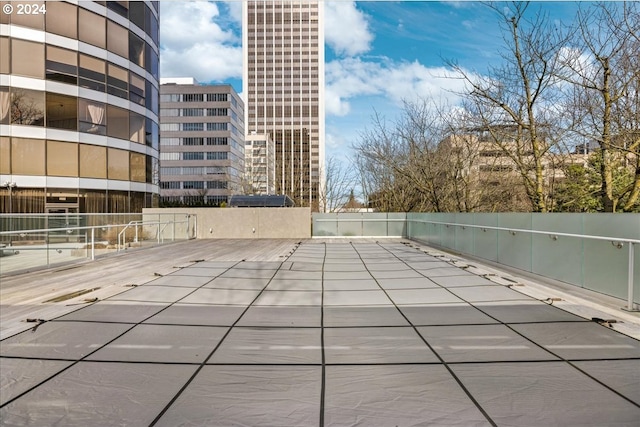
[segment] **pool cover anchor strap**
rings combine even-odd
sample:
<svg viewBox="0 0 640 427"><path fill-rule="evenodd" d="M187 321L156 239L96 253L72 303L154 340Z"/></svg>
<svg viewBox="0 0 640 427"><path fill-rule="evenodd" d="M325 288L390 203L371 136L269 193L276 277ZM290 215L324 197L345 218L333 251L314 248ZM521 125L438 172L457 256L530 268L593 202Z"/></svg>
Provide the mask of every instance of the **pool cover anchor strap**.
<svg viewBox="0 0 640 427"><path fill-rule="evenodd" d="M613 323L617 323L619 322L615 319L603 319L595 317L592 317L591 319L592 321L604 326L611 328Z"/></svg>
<svg viewBox="0 0 640 427"><path fill-rule="evenodd" d="M47 322L47 320L43 319L31 318L27 318L26 321L28 323L37 323L31 330L31 332L36 332L39 326Z"/></svg>

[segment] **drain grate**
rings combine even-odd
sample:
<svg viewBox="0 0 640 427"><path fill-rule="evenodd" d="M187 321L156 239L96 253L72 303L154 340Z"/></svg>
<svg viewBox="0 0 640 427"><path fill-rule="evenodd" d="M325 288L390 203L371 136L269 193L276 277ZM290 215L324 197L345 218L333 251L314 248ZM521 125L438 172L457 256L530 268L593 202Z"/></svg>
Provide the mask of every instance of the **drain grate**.
<svg viewBox="0 0 640 427"><path fill-rule="evenodd" d="M59 296L45 301L42 303L53 303L65 301L74 298L94 291L100 289L99 286L98 288L86 289L81 290Z"/></svg>

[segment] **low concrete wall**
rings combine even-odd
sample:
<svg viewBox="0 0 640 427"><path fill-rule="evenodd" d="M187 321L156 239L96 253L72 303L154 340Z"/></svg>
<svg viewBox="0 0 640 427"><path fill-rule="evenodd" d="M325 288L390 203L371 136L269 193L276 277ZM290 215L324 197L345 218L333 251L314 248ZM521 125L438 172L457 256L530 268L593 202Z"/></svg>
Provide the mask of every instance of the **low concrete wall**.
<svg viewBox="0 0 640 427"><path fill-rule="evenodd" d="M148 208L143 210L143 214L189 214L197 216L197 231L196 238L202 239L207 238L287 238L302 239L311 237L311 213L309 208Z"/></svg>

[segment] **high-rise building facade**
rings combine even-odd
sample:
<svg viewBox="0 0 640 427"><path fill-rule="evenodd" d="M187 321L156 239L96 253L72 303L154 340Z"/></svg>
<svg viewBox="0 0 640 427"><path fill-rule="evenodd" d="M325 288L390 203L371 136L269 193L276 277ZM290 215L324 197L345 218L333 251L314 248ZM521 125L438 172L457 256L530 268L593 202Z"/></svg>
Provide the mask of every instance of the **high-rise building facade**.
<svg viewBox="0 0 640 427"><path fill-rule="evenodd" d="M322 1L314 0L250 0L243 3L243 29L244 63L243 90L246 102L246 133L269 134L275 143L276 160L275 181L277 193L287 194L300 206L309 206L318 211L320 186L323 181L324 157L324 38Z"/></svg>
<svg viewBox="0 0 640 427"><path fill-rule="evenodd" d="M275 145L269 134L262 134L252 133L245 136L245 178L243 188L245 194L270 195L275 195Z"/></svg>
<svg viewBox="0 0 640 427"><path fill-rule="evenodd" d="M159 2L96 1L62 2L15 2L0 2L0 88L0 213L142 212L142 208L157 205L158 185L159 102L158 98Z"/></svg>
<svg viewBox="0 0 640 427"><path fill-rule="evenodd" d="M160 89L160 151L161 205L205 205L218 206L228 201L230 195L240 193L244 174L244 104L231 85L201 85L191 78L179 78L175 79L162 79Z"/></svg>

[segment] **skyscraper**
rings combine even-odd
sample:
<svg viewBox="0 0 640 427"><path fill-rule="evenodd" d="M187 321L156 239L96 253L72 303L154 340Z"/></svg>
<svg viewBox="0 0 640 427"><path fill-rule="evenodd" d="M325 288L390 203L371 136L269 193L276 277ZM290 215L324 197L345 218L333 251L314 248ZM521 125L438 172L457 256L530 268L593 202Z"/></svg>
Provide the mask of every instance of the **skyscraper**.
<svg viewBox="0 0 640 427"><path fill-rule="evenodd" d="M250 0L243 3L243 35L244 57L243 91L245 96L245 129L247 133L269 134L276 144L276 192L289 195L299 206L309 206L314 210L320 210L319 190L323 179L324 157L324 53L323 10L321 1L297 0Z"/></svg>
<svg viewBox="0 0 640 427"><path fill-rule="evenodd" d="M158 203L158 57L159 47L158 2L76 2L0 2L0 172L0 213L64 213L139 212Z"/></svg>

